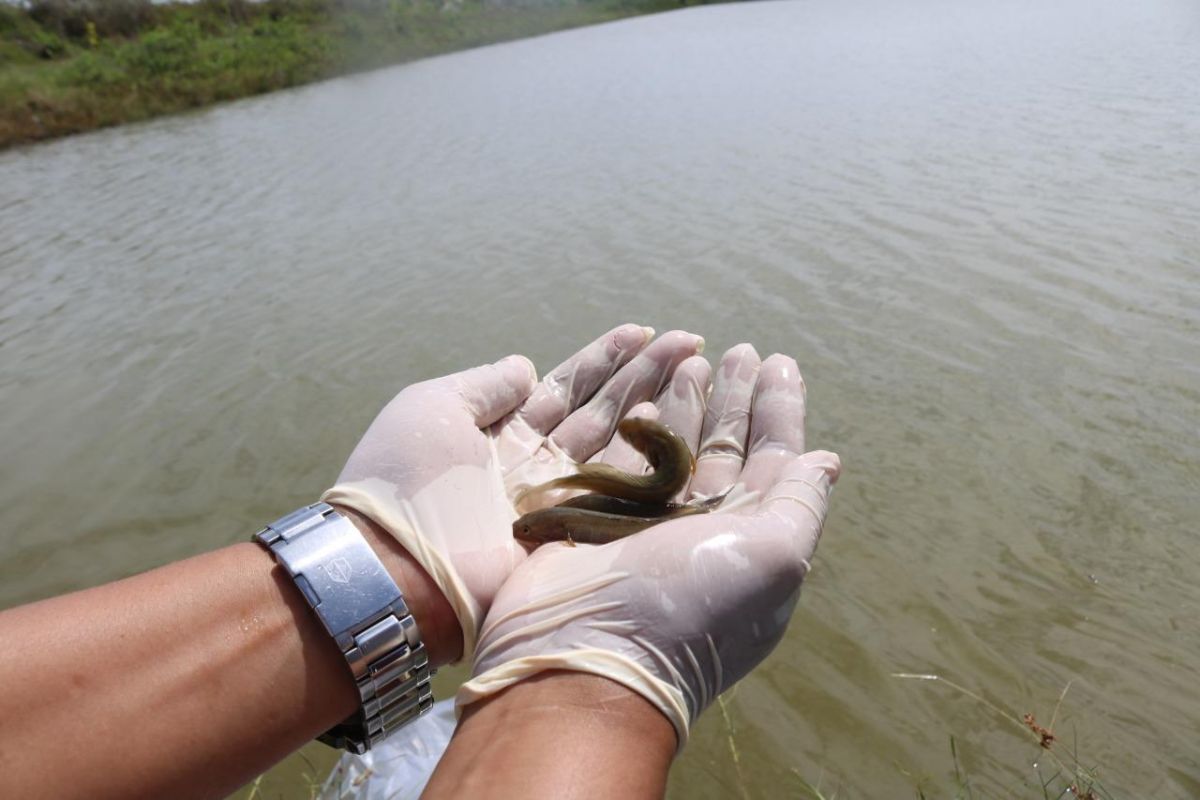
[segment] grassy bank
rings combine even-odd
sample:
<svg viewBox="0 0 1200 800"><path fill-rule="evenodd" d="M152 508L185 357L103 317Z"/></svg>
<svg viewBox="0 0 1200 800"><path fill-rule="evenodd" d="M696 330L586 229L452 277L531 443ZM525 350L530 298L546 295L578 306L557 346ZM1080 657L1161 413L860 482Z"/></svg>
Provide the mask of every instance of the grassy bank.
<svg viewBox="0 0 1200 800"><path fill-rule="evenodd" d="M0 0L0 148L160 115L440 53L687 5L671 0L411 0L204 0L194 3L153 4L148 0L35 0L16 6Z"/></svg>

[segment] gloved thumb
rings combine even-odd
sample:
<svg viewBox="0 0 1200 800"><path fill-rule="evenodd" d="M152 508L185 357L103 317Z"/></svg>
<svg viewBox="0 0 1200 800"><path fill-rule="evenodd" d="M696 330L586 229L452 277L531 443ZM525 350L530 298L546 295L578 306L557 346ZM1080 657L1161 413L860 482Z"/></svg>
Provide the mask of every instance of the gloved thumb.
<svg viewBox="0 0 1200 800"><path fill-rule="evenodd" d="M520 355L511 355L494 363L479 366L448 377L478 427L482 428L490 425L513 411L530 396L536 384L536 369L529 359Z"/></svg>

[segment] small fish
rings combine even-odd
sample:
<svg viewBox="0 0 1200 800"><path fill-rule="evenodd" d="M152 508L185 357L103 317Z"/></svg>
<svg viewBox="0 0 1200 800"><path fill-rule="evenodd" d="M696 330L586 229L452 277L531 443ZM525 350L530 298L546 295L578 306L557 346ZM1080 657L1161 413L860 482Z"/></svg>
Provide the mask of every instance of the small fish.
<svg viewBox="0 0 1200 800"><path fill-rule="evenodd" d="M695 514L706 513L715 503L692 505L678 505L656 516L634 516L575 508L561 505L543 509L524 515L513 523L513 534L516 539L541 545L552 541L564 541L586 544L605 544L625 537L670 520Z"/></svg>
<svg viewBox="0 0 1200 800"><path fill-rule="evenodd" d="M640 503L662 506L687 485L695 466L695 461L686 442L677 434L658 422L641 418L627 418L618 425L618 433L645 457L654 471L647 475L634 475L605 464L581 464L577 473L552 480L525 490L517 498L518 505L527 497L558 489L584 489L600 494Z"/></svg>
<svg viewBox="0 0 1200 800"><path fill-rule="evenodd" d="M647 476L633 475L602 464L583 464L576 474L552 480L527 490L518 496L518 502L531 495L555 489L589 489L595 493L572 498L559 505L525 514L513 523L513 535L519 540L540 544L552 541L591 544L608 543L674 518L707 512L720 503L724 496L715 497L698 504L681 504L669 502L687 483L695 467L695 460L684 440L668 428L652 420L633 418L621 421L617 432L644 456L655 471Z"/></svg>

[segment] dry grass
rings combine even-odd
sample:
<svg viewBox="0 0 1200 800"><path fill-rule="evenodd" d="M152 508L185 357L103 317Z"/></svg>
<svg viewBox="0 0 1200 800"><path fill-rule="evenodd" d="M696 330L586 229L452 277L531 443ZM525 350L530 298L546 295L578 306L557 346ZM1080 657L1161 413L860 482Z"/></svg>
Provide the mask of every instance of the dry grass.
<svg viewBox="0 0 1200 800"><path fill-rule="evenodd" d="M936 682L974 700L1030 737L1031 743L1041 749L1054 765L1055 771L1047 776L1042 776L1039 766L1040 792L1043 800L1113 800L1113 796L1101 784L1095 767L1084 766L1074 748L1068 750L1054 730L1062 704L1070 687L1070 681L1062 690L1047 726L1039 725L1033 712L1026 712L1019 717L1014 713L1004 709L975 692L937 674L894 673L893 677L903 679ZM972 800L974 793L968 776L960 767L955 739L951 735L950 744L956 779L955 800ZM917 793L922 800L927 796L918 784Z"/></svg>

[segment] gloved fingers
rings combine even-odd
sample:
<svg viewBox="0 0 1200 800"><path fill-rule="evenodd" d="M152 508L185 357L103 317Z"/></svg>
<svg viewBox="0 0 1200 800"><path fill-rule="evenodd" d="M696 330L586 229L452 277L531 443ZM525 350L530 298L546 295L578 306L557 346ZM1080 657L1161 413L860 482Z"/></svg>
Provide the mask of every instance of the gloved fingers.
<svg viewBox="0 0 1200 800"><path fill-rule="evenodd" d="M694 356L687 359L677 367L666 387L656 400L659 411L658 420L684 439L693 455L697 454L704 420L705 406L711 386L711 365L701 356ZM680 502L687 496L690 486L685 486L672 500Z"/></svg>
<svg viewBox="0 0 1200 800"><path fill-rule="evenodd" d="M759 373L752 402L750 434L746 459L738 483L748 492L763 493L775 483L782 468L804 451L805 388L795 361L789 357L775 354L764 361Z"/></svg>
<svg viewBox="0 0 1200 800"><path fill-rule="evenodd" d="M795 360L785 355L775 354L763 361L756 385L753 399L748 458L757 450L766 447L781 447L797 454L803 453L805 449L806 388Z"/></svg>
<svg viewBox="0 0 1200 800"><path fill-rule="evenodd" d="M613 329L586 346L549 372L537 386L515 416L515 421L526 425L540 437L544 437L572 412L584 403L622 367L646 347L654 333L653 329L626 323Z"/></svg>
<svg viewBox="0 0 1200 800"><path fill-rule="evenodd" d="M607 446L593 457L592 461L600 461L617 469L637 475L644 474L648 470L649 465L645 457L624 439L621 435L616 435ZM642 402L632 408L625 418L661 419L659 409L651 402Z"/></svg>
<svg viewBox="0 0 1200 800"><path fill-rule="evenodd" d="M548 435L554 444L577 462L586 461L612 438L619 420L636 404L655 396L681 362L703 350L703 339L697 335L681 331L671 331L654 341L622 368L583 406L569 416Z"/></svg>
<svg viewBox="0 0 1200 800"><path fill-rule="evenodd" d="M696 451L698 465L689 490L691 496L703 499L725 493L737 480L743 466L750 426L750 413L755 384L761 365L761 360L752 345L743 343L728 350L723 356L718 367L705 415L699 447Z"/></svg>
<svg viewBox="0 0 1200 800"><path fill-rule="evenodd" d="M658 420L683 438L693 454L697 453L704 421L705 407L711 387L711 365L701 356L693 356L682 362L676 369L667 385L654 402L659 410Z"/></svg>
<svg viewBox="0 0 1200 800"><path fill-rule="evenodd" d="M837 454L827 451L814 451L793 458L779 470L774 483L766 492L760 504L751 517L786 534L798 549L796 555L803 560L805 572L817 545L827 513L830 493L840 474L841 464Z"/></svg>
<svg viewBox="0 0 1200 800"><path fill-rule="evenodd" d="M452 375L449 379L478 427L486 427L512 411L528 398L536 383L536 369L527 357L519 355L511 355L492 364L483 365Z"/></svg>

